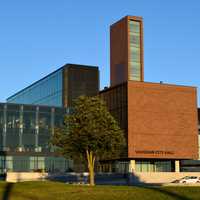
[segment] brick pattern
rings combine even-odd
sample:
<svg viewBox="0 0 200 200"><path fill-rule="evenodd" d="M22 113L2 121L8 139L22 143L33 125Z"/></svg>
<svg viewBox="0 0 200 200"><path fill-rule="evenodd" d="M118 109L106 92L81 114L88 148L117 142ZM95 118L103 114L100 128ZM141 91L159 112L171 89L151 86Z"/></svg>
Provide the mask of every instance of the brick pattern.
<svg viewBox="0 0 200 200"><path fill-rule="evenodd" d="M144 62L143 35L143 24L142 17L128 16L126 16L119 21L110 26L110 76L111 86L115 86L129 80L129 73L130 50L130 42L129 27L128 23L130 19L131 20L140 21L141 25L141 36L140 34L141 50L140 56L141 62L141 79L143 82L144 78Z"/></svg>
<svg viewBox="0 0 200 200"><path fill-rule="evenodd" d="M110 27L110 63L111 61L110 76L111 86L113 86L126 81L128 77L128 25L127 20L128 19L124 18Z"/></svg>
<svg viewBox="0 0 200 200"><path fill-rule="evenodd" d="M170 159L198 159L198 131L197 108L197 103L196 88L163 84L149 83L130 81L128 83L128 158L147 158Z"/></svg>

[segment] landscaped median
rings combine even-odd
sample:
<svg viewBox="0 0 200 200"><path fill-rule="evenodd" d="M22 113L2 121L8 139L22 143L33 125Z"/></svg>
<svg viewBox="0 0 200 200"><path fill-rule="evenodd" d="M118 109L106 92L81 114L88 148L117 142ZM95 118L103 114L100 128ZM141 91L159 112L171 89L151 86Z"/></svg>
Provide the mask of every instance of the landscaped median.
<svg viewBox="0 0 200 200"><path fill-rule="evenodd" d="M83 186L67 185L62 183L50 182L36 182L12 183L0 182L0 199L5 200L40 200L91 200L152 200L194 200L192 199L199 200L200 198L200 187L154 187L148 188L129 186L93 186L95 187L87 186Z"/></svg>

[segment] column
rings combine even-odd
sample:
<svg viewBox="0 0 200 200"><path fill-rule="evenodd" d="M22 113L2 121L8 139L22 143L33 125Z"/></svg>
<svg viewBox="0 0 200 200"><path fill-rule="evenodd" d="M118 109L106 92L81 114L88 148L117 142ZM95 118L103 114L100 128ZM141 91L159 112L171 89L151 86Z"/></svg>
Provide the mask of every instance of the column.
<svg viewBox="0 0 200 200"><path fill-rule="evenodd" d="M180 161L179 160L175 160L175 172L180 172Z"/></svg>
<svg viewBox="0 0 200 200"><path fill-rule="evenodd" d="M36 110L36 120L35 135L35 150L37 153L39 149L38 148L38 142L39 128L39 108L37 105Z"/></svg>
<svg viewBox="0 0 200 200"><path fill-rule="evenodd" d="M135 184L136 180L137 180L134 173L135 173L136 169L136 161L134 160L130 160L129 163L129 171L128 175L127 180L128 185L132 185Z"/></svg>
<svg viewBox="0 0 200 200"><path fill-rule="evenodd" d="M55 108L52 108L51 111L51 137L54 135L55 131ZM52 144L50 142L49 146L49 150L52 152L54 152L54 148Z"/></svg>
<svg viewBox="0 0 200 200"><path fill-rule="evenodd" d="M20 152L23 151L23 144L22 140L23 132L23 108L24 110L23 105L21 105L20 108L20 120L19 135L19 150Z"/></svg>
<svg viewBox="0 0 200 200"><path fill-rule="evenodd" d="M55 126L54 128L55 124L55 108L52 108L51 111L51 125L52 135L54 135L54 130Z"/></svg>
<svg viewBox="0 0 200 200"><path fill-rule="evenodd" d="M129 167L129 173L131 173L135 172L136 168L136 164L135 160L130 160Z"/></svg>
<svg viewBox="0 0 200 200"><path fill-rule="evenodd" d="M3 133L3 151L6 151L6 140L7 126L7 104L5 104L4 107L4 118Z"/></svg>

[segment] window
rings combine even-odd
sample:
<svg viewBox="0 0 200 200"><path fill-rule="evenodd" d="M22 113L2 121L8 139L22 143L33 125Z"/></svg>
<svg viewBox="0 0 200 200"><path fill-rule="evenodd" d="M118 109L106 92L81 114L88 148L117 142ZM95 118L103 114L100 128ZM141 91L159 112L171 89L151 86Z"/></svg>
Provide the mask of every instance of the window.
<svg viewBox="0 0 200 200"><path fill-rule="evenodd" d="M171 161L136 161L136 171L139 172L171 172L172 170Z"/></svg>
<svg viewBox="0 0 200 200"><path fill-rule="evenodd" d="M141 79L141 44L140 39L141 35L140 30L140 22L135 21L131 20L129 21L130 39L130 53L129 68L130 66L129 73L129 79L132 80L140 81Z"/></svg>
<svg viewBox="0 0 200 200"><path fill-rule="evenodd" d="M33 104L60 106L62 106L62 70L60 70L45 78L41 80L24 90L20 92L14 96L8 99L8 102L11 103Z"/></svg>

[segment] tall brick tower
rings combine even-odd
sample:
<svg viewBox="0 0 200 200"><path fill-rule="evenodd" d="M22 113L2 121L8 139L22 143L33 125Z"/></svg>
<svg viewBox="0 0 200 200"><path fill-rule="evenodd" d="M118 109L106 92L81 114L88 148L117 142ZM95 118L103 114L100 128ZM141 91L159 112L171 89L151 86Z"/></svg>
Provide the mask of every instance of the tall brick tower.
<svg viewBox="0 0 200 200"><path fill-rule="evenodd" d="M143 44L143 22L142 17L126 16L119 21L110 26L110 32L110 70L110 74L111 86L114 86L126 81L130 80L137 81L144 81L144 67Z"/></svg>

